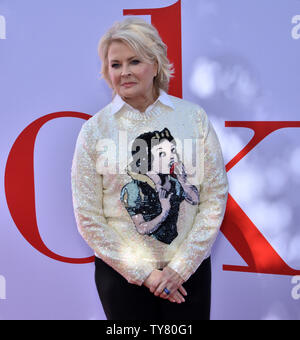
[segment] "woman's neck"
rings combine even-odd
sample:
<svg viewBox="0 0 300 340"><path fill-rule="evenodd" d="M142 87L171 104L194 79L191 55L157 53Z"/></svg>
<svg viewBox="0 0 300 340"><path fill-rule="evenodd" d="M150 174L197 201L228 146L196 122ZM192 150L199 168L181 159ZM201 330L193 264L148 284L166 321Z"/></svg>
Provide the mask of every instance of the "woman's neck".
<svg viewBox="0 0 300 340"><path fill-rule="evenodd" d="M130 98L122 97L123 100L128 104L134 108L138 110L142 113L146 111L147 107L154 103L157 99L159 95L155 89L154 87L151 95L147 96L142 96L138 98Z"/></svg>

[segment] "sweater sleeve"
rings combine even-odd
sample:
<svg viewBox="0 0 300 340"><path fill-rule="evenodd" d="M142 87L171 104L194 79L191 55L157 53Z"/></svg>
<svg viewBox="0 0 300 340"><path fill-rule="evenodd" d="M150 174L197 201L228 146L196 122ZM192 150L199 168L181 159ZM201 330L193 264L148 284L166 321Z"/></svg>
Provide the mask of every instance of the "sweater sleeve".
<svg viewBox="0 0 300 340"><path fill-rule="evenodd" d="M218 138L212 125L203 109L200 109L200 120L202 127L204 142L204 174L203 181L200 186L200 201L198 205L198 210L192 227L187 237L180 245L174 256L167 265L174 270L186 281L198 268L210 250L216 238L224 217L227 202L228 192L228 180L220 144Z"/></svg>
<svg viewBox="0 0 300 340"><path fill-rule="evenodd" d="M96 160L93 151L95 147L95 138L94 133L90 127L89 120L82 127L77 139L72 163L71 176L73 207L78 230L82 237L93 250L95 254L109 265L126 279L130 283L141 286L146 278L148 277L154 268L149 264L145 263L135 254L135 250L124 240L118 231L114 229L108 224L103 212L103 188L102 184L103 176L96 171Z"/></svg>

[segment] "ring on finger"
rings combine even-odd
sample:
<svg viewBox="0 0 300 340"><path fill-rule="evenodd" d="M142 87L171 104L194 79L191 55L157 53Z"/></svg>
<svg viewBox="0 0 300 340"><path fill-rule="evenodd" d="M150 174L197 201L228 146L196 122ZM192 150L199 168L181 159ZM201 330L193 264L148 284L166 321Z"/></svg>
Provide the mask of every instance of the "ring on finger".
<svg viewBox="0 0 300 340"><path fill-rule="evenodd" d="M168 295L170 294L170 291L166 288L164 288L164 292Z"/></svg>

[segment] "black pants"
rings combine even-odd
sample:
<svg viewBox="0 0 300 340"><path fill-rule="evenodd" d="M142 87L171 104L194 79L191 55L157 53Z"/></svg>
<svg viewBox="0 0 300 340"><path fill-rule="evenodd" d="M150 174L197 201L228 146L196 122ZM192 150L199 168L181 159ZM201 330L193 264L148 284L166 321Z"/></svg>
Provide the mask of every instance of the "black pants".
<svg viewBox="0 0 300 340"><path fill-rule="evenodd" d="M188 294L185 298L185 302L179 304L156 296L144 285L140 286L128 283L126 279L103 261L95 256L95 279L96 285L102 306L108 320L210 320L211 290L211 262L210 257L203 261L196 271L183 285Z"/></svg>

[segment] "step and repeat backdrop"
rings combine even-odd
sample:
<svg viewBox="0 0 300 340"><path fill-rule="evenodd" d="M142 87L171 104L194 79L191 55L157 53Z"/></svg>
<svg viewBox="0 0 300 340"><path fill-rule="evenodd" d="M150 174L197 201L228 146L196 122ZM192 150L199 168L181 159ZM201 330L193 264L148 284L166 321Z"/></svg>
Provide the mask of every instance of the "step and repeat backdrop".
<svg viewBox="0 0 300 340"><path fill-rule="evenodd" d="M49 1L27 0L0 0L0 107L1 133L0 260L0 319L106 319L95 287L93 253L78 233L73 211L70 179L72 159L77 136L83 123L111 101L112 93L99 73L101 64L97 54L98 41L112 24L128 16L138 16L155 25L168 47L168 55L176 70L169 93L201 105L206 111L217 132L222 147L229 180L229 194L225 218L212 252L212 319L300 319L300 217L299 200L300 178L300 0L294 0L180 0L115 0L111 1L93 0L53 0Z"/></svg>

